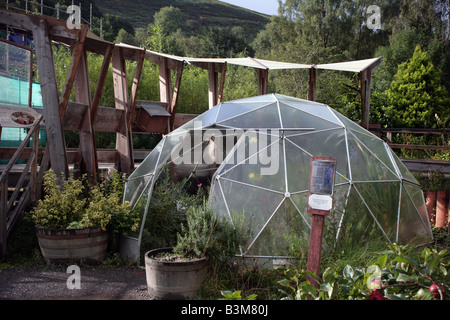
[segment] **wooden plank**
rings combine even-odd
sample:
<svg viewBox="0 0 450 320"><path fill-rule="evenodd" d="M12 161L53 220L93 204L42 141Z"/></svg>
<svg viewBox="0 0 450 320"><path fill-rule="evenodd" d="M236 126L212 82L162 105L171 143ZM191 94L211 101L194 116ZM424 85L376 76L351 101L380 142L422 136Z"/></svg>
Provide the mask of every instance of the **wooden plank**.
<svg viewBox="0 0 450 320"><path fill-rule="evenodd" d="M315 66L312 66L309 71L309 81L308 96L308 100L313 101L317 100L316 99L316 70Z"/></svg>
<svg viewBox="0 0 450 320"><path fill-rule="evenodd" d="M72 89L79 63L81 57L84 51L84 47L85 39L88 29L84 24L80 31L79 37L74 45L72 49L71 60L66 77L64 86L59 105L59 110L61 119L63 119L67 106Z"/></svg>
<svg viewBox="0 0 450 320"><path fill-rule="evenodd" d="M226 61L223 65L223 67L221 73L221 79L219 92L218 96L218 100L217 103L219 104L221 103L223 99L224 88L226 77L227 63Z"/></svg>
<svg viewBox="0 0 450 320"><path fill-rule="evenodd" d="M216 68L215 63L208 63L208 93L209 109L213 108L217 103L218 95L218 74L215 69Z"/></svg>
<svg viewBox="0 0 450 320"><path fill-rule="evenodd" d="M396 148L399 149L411 149L430 150L439 150L443 151L450 150L450 146L445 146L429 145L425 145L405 144L400 144L388 143L389 146L394 149Z"/></svg>
<svg viewBox="0 0 450 320"><path fill-rule="evenodd" d="M135 73L133 80L131 91L131 94L129 104L129 112L127 116L127 125L130 129L131 127L131 121L133 117L135 110L137 92L143 67L143 65L145 57L145 52L143 49L139 54L139 59L138 57Z"/></svg>
<svg viewBox="0 0 450 320"><path fill-rule="evenodd" d="M134 164L132 148L132 137L130 128L128 126L129 111L128 104L128 95L125 60L124 60L118 47L116 47L113 52L112 61L114 86L115 104L116 109L123 110L124 112L124 116L121 122L122 130L116 134L116 148L119 154L120 170L125 173L131 173L134 169Z"/></svg>
<svg viewBox="0 0 450 320"><path fill-rule="evenodd" d="M53 54L45 20L38 20L39 22L33 29L33 35L38 68L42 93L42 98L44 107L43 112L46 126L47 138L47 143L49 146L49 153L51 166L57 175L59 183L68 176L68 168L65 147L64 135L59 110L59 97L54 67Z"/></svg>
<svg viewBox="0 0 450 320"><path fill-rule="evenodd" d="M111 46L108 46L105 54L100 72L99 79L97 83L96 90L94 94L91 111L91 118L94 123L94 129L96 124L95 122L103 90L106 79L107 74L111 60L113 51L114 49L114 45L109 45Z"/></svg>
<svg viewBox="0 0 450 320"><path fill-rule="evenodd" d="M169 120L169 131L173 131L174 129L174 123L175 119L174 115L176 114L176 108L179 95L179 93L182 77L184 64L183 62L179 62L177 70L175 87L174 88L171 104L169 107L169 110L168 110L171 115L170 119Z"/></svg>
<svg viewBox="0 0 450 320"><path fill-rule="evenodd" d="M97 181L97 175L98 167L96 151L95 138L92 121L91 120L91 107L92 101L89 82L89 75L86 52L84 51L80 58L79 66L76 73L74 85L75 89L75 97L77 102L84 104L88 106L87 112L84 113L80 128L79 129L79 140L80 138L79 152L81 155L81 168L83 173L86 172L90 180Z"/></svg>
<svg viewBox="0 0 450 320"><path fill-rule="evenodd" d="M370 97L371 79L371 75L372 69L369 68L364 71L363 70L360 74L361 97L361 126L366 129L369 129L370 103Z"/></svg>
<svg viewBox="0 0 450 320"><path fill-rule="evenodd" d="M268 84L268 74L269 70L267 69L259 69L258 67L257 71L258 79L258 95L263 95L267 94Z"/></svg>
<svg viewBox="0 0 450 320"><path fill-rule="evenodd" d="M307 266L307 270L313 272L318 276L320 276L321 253L322 249L323 235L323 231L325 219L325 215L313 214L311 224L311 230L309 246L309 253ZM319 287L319 285L312 277L308 276L307 278L313 286Z"/></svg>
<svg viewBox="0 0 450 320"><path fill-rule="evenodd" d="M168 103L168 105L171 105L171 72L169 67L168 66L168 59L164 57L161 57L159 67L159 71L160 93L160 101L164 103Z"/></svg>

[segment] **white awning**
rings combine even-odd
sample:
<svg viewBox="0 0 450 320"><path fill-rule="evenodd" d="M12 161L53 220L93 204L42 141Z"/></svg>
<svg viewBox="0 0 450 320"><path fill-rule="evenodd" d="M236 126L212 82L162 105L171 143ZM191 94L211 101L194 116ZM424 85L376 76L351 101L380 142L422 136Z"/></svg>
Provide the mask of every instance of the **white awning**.
<svg viewBox="0 0 450 320"><path fill-rule="evenodd" d="M149 50L146 50L146 58L155 57L163 57L177 61L185 61L186 63L196 65L205 68L207 63L213 63L224 64L224 63L249 67L266 70L295 69L308 69L314 66L316 69L333 70L355 72L360 72L370 67L376 68L381 62L382 58L380 57L370 59L326 64L320 64L316 65L310 64L304 64L284 62L259 59L250 57L240 58L201 58L185 57L161 53ZM122 43L115 46L119 46L138 50L142 50L142 48L137 47Z"/></svg>
<svg viewBox="0 0 450 320"><path fill-rule="evenodd" d="M381 57L377 58L367 59L354 61L342 62L338 63L322 64L316 65L315 68L319 69L334 70L343 71L356 72L360 72L364 70L373 65L375 69L381 62Z"/></svg>

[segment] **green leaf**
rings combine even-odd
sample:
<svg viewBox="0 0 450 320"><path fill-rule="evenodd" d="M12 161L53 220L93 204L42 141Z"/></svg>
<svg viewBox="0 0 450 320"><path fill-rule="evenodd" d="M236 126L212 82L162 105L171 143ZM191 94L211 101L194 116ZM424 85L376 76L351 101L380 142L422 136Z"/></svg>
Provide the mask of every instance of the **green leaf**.
<svg viewBox="0 0 450 320"><path fill-rule="evenodd" d="M346 265L343 271L343 274L345 278L349 279L353 279L354 275L354 271L352 267L350 265Z"/></svg>

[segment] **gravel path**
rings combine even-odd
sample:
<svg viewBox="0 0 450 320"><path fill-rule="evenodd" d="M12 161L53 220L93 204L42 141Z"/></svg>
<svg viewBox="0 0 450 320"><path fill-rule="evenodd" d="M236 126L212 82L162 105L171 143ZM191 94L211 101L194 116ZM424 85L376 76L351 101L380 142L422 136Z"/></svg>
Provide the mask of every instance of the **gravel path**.
<svg viewBox="0 0 450 320"><path fill-rule="evenodd" d="M60 299L107 300L113 299L118 300L152 300L148 294L147 289L145 270L137 267L132 268L128 267L105 269L86 268L80 267L79 282L75 280L75 273L67 272L67 267L54 267L42 269L19 269L15 268L0 270L0 299L27 300L56 300ZM79 283L81 288L68 289L68 281L69 287Z"/></svg>

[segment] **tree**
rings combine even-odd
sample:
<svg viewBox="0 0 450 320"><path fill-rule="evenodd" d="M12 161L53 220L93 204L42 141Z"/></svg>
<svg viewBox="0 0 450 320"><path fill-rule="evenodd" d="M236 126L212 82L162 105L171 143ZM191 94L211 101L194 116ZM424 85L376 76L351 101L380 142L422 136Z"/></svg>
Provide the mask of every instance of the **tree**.
<svg viewBox="0 0 450 320"><path fill-rule="evenodd" d="M167 35L177 31L178 29L185 30L186 28L186 24L184 20L183 15L180 9L172 6L167 7L162 7L154 16L154 24L160 25L164 34Z"/></svg>
<svg viewBox="0 0 450 320"><path fill-rule="evenodd" d="M445 88L441 85L440 72L436 70L429 56L417 46L411 59L398 67L398 71L390 87L387 91L389 105L385 111L392 117L394 125L400 127L420 127L424 128L436 127L437 123L436 119L436 115L443 119L447 119L450 115L448 106L450 102L450 98Z"/></svg>

